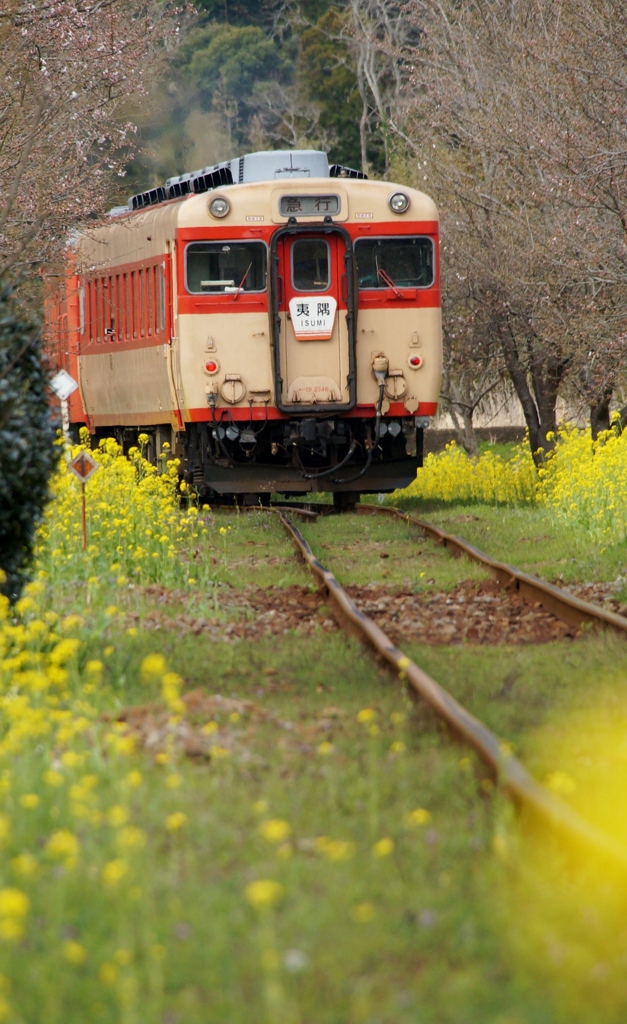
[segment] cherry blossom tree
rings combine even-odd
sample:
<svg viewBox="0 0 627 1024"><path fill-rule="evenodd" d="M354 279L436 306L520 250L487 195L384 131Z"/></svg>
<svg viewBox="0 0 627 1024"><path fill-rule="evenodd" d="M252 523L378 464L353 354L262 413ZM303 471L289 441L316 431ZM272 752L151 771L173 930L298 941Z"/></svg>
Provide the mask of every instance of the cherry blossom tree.
<svg viewBox="0 0 627 1024"><path fill-rule="evenodd" d="M142 97L178 37L181 12L163 3L137 0L6 0L0 9L0 277L17 277L53 261L66 243L69 229L103 213L112 193L112 179L122 174L133 140L133 125L119 114L130 97Z"/></svg>

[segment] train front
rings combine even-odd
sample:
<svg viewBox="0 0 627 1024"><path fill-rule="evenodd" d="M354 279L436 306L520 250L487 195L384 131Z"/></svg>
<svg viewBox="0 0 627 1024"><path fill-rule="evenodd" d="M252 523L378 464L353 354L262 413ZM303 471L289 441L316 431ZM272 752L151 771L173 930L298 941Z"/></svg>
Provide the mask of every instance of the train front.
<svg viewBox="0 0 627 1024"><path fill-rule="evenodd" d="M332 491L338 504L354 501L361 492L387 492L410 483L422 461L423 431L436 411L441 376L441 334L437 211L431 198L416 190L364 178L345 168L328 166L325 153L304 151L253 154L235 161L236 183L188 198L180 207L177 236L178 357L175 366L185 409L188 480L209 496L301 495L311 491Z"/></svg>

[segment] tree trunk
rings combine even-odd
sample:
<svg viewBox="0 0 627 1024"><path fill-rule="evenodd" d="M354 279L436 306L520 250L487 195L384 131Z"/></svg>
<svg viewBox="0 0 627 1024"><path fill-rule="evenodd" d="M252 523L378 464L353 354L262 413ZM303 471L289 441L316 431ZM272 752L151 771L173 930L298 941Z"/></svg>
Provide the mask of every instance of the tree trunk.
<svg viewBox="0 0 627 1024"><path fill-rule="evenodd" d="M478 456L478 444L473 422L473 414L474 410L466 406L458 406L456 407L451 404L448 409L454 428L457 443L466 450L467 454L473 458ZM458 411L461 415L463 421L460 423L458 416Z"/></svg>
<svg viewBox="0 0 627 1024"><path fill-rule="evenodd" d="M598 398L597 402L590 405L590 422L592 439L597 440L599 434L610 429L610 404L613 392L613 388L609 387Z"/></svg>
<svg viewBox="0 0 627 1024"><path fill-rule="evenodd" d="M514 334L509 322L499 326L499 335L507 369L522 407L529 434L529 439L533 460L538 467L544 462L546 454L553 449L555 444L554 436L557 427L556 406L559 389L569 361L551 356L532 340L528 343L532 349L530 374L520 356Z"/></svg>

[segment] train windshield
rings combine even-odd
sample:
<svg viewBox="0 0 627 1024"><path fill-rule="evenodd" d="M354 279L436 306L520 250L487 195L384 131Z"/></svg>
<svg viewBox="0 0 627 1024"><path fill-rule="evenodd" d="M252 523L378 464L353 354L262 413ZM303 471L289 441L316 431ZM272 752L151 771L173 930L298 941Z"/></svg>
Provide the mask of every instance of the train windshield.
<svg viewBox="0 0 627 1024"><path fill-rule="evenodd" d="M397 237L359 239L355 245L355 251L360 289L382 289L390 287L404 288L429 287L434 283L434 247L431 238L419 237L395 236Z"/></svg>
<svg viewBox="0 0 627 1024"><path fill-rule="evenodd" d="M302 291L325 291L329 286L329 243L323 239L312 238L293 241L292 249L292 278L294 290Z"/></svg>
<svg viewBox="0 0 627 1024"><path fill-rule="evenodd" d="M266 246L260 242L221 242L195 242L188 245L186 251L186 282L188 291L195 294L233 294L241 292L257 292L264 291L266 287Z"/></svg>

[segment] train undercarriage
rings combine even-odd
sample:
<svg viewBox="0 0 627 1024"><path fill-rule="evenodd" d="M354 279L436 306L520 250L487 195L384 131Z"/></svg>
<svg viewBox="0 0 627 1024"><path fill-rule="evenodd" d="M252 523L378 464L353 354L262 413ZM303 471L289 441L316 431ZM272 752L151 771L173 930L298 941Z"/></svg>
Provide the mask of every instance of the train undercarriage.
<svg viewBox="0 0 627 1024"><path fill-rule="evenodd" d="M303 497L310 493L331 492L338 507L354 504L362 493L387 493L411 483L422 464L425 418L412 416L382 419L377 433L374 417L311 416L298 419L240 422L229 418L220 421L188 424L184 433L174 433L169 426L102 428L96 433L100 436L115 436L125 452L138 443L138 436L143 432L149 439L144 451L149 461L156 462L167 440L171 452L181 459L181 476L202 500L211 503L267 503L273 493L286 497Z"/></svg>
<svg viewBox="0 0 627 1024"><path fill-rule="evenodd" d="M232 500L234 495L257 496L278 493L286 497L325 491L337 495L336 503L357 500L360 493L387 492L409 484L422 464L423 426L416 426L415 417L392 419L382 422L377 439L374 418L331 418L315 417L244 424L230 421L189 425L186 432L186 480L210 500Z"/></svg>

